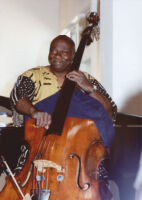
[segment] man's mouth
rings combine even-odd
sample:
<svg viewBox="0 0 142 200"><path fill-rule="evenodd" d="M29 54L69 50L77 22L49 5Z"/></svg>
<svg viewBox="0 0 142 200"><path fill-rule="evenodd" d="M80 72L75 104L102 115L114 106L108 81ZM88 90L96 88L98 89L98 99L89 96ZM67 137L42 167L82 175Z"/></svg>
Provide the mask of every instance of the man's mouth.
<svg viewBox="0 0 142 200"><path fill-rule="evenodd" d="M52 59L52 63L58 65L66 63L62 60L60 60Z"/></svg>

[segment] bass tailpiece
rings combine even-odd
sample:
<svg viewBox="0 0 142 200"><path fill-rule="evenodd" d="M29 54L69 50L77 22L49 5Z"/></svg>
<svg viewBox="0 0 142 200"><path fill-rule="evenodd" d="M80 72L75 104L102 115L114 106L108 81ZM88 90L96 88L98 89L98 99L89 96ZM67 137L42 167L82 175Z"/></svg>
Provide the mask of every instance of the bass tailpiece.
<svg viewBox="0 0 142 200"><path fill-rule="evenodd" d="M51 195L55 195L59 192L60 184L63 181L64 177L63 172L64 174L64 169L59 165L51 161L47 160L35 160L34 163L33 181L33 188L30 193L32 200L48 200L50 196ZM56 177L57 186L57 190L54 192L53 192L49 189L48 188L48 173L49 169L47 168L50 168L52 170L56 169L57 176Z"/></svg>

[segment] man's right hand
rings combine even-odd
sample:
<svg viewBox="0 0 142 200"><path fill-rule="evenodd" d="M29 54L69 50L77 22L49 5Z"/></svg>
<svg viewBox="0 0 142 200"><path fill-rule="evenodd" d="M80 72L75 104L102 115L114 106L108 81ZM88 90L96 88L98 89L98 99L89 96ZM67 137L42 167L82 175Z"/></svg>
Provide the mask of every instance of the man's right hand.
<svg viewBox="0 0 142 200"><path fill-rule="evenodd" d="M16 108L18 112L23 114L26 115L30 116L34 119L36 120L36 126L39 128L43 128L48 129L51 123L51 115L49 113L42 111L37 110L28 99L24 98L20 99L19 99L16 104Z"/></svg>
<svg viewBox="0 0 142 200"><path fill-rule="evenodd" d="M35 111L33 112L31 117L35 119L36 121L36 126L39 128L43 128L48 129L51 123L51 115L49 113L40 111Z"/></svg>

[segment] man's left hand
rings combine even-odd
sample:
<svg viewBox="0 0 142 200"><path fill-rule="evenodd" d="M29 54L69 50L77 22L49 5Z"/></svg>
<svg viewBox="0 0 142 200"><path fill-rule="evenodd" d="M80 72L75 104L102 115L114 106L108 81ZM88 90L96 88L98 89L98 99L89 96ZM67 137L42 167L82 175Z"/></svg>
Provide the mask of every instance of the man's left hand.
<svg viewBox="0 0 142 200"><path fill-rule="evenodd" d="M92 91L93 87L86 77L83 72L79 71L71 71L73 72L69 72L66 76L69 80L76 82L80 88L84 90L85 92L89 92Z"/></svg>

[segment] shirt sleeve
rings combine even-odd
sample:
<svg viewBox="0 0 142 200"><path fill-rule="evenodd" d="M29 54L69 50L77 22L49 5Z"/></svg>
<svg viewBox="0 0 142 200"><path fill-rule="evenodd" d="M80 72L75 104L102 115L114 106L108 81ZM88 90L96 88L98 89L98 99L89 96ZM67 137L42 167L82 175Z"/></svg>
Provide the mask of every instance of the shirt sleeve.
<svg viewBox="0 0 142 200"><path fill-rule="evenodd" d="M117 107L115 103L112 99L110 95L109 95L105 89L99 82L100 81L98 81L92 76L88 74L87 73L87 77L88 79L94 87L95 89L96 90L107 99L110 101L112 108L113 115L112 118L115 123L117 112Z"/></svg>
<svg viewBox="0 0 142 200"><path fill-rule="evenodd" d="M35 90L35 85L33 81L32 82L31 78L24 76L19 76L16 83L15 84L10 96L10 102L13 115L13 125L17 127L20 127L24 125L24 116L18 112L17 112L15 108L16 102L20 99L25 98L29 100L29 101L33 101L32 100L34 96Z"/></svg>
<svg viewBox="0 0 142 200"><path fill-rule="evenodd" d="M33 101L32 100L34 96L35 91L35 87L34 83L29 77L23 76L19 76L16 83L15 84L10 96L11 103L15 106L17 101L20 99L25 98L29 100L29 101Z"/></svg>

